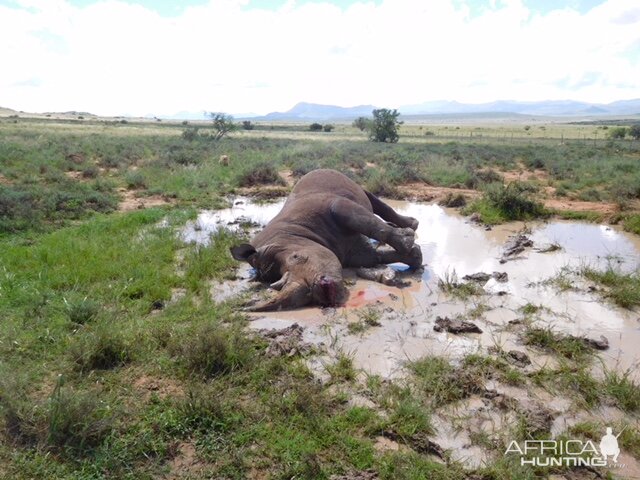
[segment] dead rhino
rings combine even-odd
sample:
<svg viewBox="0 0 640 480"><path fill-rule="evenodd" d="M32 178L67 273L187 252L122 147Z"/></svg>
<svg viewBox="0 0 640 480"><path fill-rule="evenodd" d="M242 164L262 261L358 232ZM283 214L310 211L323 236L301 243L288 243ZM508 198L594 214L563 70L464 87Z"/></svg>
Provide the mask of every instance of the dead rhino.
<svg viewBox="0 0 640 480"><path fill-rule="evenodd" d="M256 270L256 280L271 282L271 287L281 291L274 298L249 307L253 312L296 308L311 304L334 306L344 303L349 296L343 281L343 267L371 267L381 264L401 262L415 269L422 266L422 253L415 241L415 231L419 222L414 218L400 215L374 195L366 191L346 176L335 170L322 169L309 172L298 181L278 215L249 243L231 247L232 256L237 260L246 261ZM374 239L391 247L375 248L368 239Z"/></svg>

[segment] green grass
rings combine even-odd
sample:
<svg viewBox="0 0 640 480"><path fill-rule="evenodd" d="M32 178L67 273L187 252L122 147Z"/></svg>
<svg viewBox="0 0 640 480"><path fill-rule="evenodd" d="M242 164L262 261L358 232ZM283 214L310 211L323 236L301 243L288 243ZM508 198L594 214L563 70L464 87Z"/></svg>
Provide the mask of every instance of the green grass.
<svg viewBox="0 0 640 480"><path fill-rule="evenodd" d="M640 214L632 214L625 217L623 221L623 226L625 230L636 234L640 235Z"/></svg>
<svg viewBox="0 0 640 480"><path fill-rule="evenodd" d="M506 141L505 132L490 141L491 128L429 126L430 136L407 124L398 145L373 144L347 126L338 125L332 134L310 134L307 125L261 126L215 143L207 138L182 139L183 126L165 122L149 124L92 120L50 123L21 119L0 122L0 414L0 477L15 478L159 478L169 473L173 461L179 462L185 444L197 454L199 472L180 472L215 478L319 478L371 469L384 479L463 479L470 473L487 478L533 478L532 471L501 458L474 472L466 472L457 462L440 463L419 452L419 439L435 434L432 418L439 409L483 391L488 379L528 388L528 382L560 391L588 407L608 400L631 414L637 413L638 386L624 373L607 372L603 381L593 379L571 346L552 344L564 364L527 375L509 365L504 356L468 355L456 366L437 356L409 363L406 384L369 377L364 385L351 357L343 353L326 365L331 380L321 384L301 359L266 357L266 342L246 332L247 319L229 302L215 303L209 296L210 281L233 279L235 267L227 248L241 239L221 229L207 246L184 245L174 231L194 216L195 209L225 206L224 197L246 184L258 193L266 183L283 185L277 172L288 169L297 177L317 167L337 168L361 184L386 195L397 196L406 182L428 182L435 186L485 188L488 205L506 219L514 211L526 216L538 213L528 202L538 195L524 187L486 187L508 170L539 167L547 172L550 184L570 197L583 194L610 200L621 194L630 205L637 196L634 186L640 152L629 141L611 146L569 142L562 145L527 134L527 143ZM171 208L115 213L123 187L139 196L160 195L173 201ZM380 454L373 446L382 432L395 432L405 449ZM463 299L481 292L445 277L444 290ZM366 390L377 408L350 406L350 392ZM375 327L381 318L377 310L362 310L356 323L363 328ZM633 232L634 213L628 213L624 225ZM229 167L218 163L221 154L230 156ZM174 289L186 292L183 297L171 300ZM481 305L472 312L482 316Z"/></svg>
<svg viewBox="0 0 640 480"><path fill-rule="evenodd" d="M534 346L546 351L577 362L583 362L589 359L593 355L593 351L582 339L570 336L565 336L557 333L548 328L544 328L528 327L523 334L523 342L525 345Z"/></svg>
<svg viewBox="0 0 640 480"><path fill-rule="evenodd" d="M460 299L465 300L473 296L483 295L484 291L476 282L460 282L457 274L455 270L450 271L446 270L442 278L438 277L438 286L440 290L447 294Z"/></svg>
<svg viewBox="0 0 640 480"><path fill-rule="evenodd" d="M540 203L532 199L533 190L530 185L517 182L513 182L506 185L499 183L488 184L484 191L482 198L465 207L464 213L469 214L475 212L479 213L482 222L489 224L499 224L507 221L522 220L529 220L550 215Z"/></svg>
<svg viewBox="0 0 640 480"><path fill-rule="evenodd" d="M610 266L603 270L601 270L586 266L580 269L579 273L589 280L607 288L605 296L621 307L630 309L636 306L640 305L640 273L637 271L630 273L624 273Z"/></svg>

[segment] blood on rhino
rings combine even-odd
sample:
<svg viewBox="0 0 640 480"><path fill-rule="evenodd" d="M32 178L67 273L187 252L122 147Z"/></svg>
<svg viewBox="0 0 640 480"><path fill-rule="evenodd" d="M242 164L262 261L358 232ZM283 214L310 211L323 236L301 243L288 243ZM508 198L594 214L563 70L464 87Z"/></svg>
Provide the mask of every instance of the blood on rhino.
<svg viewBox="0 0 640 480"><path fill-rule="evenodd" d="M338 171L320 168L307 174L298 181L279 213L251 241L231 248L232 255L236 260L247 261L255 270L257 280L270 283L272 288L280 291L272 298L249 307L253 311L265 311L296 308L311 304L323 306L335 306L343 304L348 298L348 291L343 282L343 267L373 267L377 265L401 262L414 269L422 267L422 253L415 241L415 231L419 222L414 218L401 215L381 200ZM368 239L375 239L382 245L377 248Z"/></svg>

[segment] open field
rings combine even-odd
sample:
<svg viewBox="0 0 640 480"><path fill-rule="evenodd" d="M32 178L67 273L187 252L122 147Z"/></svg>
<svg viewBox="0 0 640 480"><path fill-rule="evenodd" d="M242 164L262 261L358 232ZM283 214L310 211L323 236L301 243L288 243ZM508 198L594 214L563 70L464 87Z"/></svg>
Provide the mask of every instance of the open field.
<svg viewBox="0 0 640 480"><path fill-rule="evenodd" d="M614 366L578 336L567 336L539 322L551 316L552 305L530 302L508 311L515 322L505 327L529 350L534 365L519 366L500 343L451 360L445 352L407 361L402 377L365 373L348 349L333 356L295 345L277 356L269 336L247 327L255 322L240 309L244 296L216 302L215 287L241 275L227 249L250 231L219 229L208 244L188 243L175 233L197 219L199 210L222 208L239 195L267 200L286 195L298 177L318 167L338 168L375 193L389 198L456 203L464 215L477 214L480 225L555 217L596 221L631 240L640 234L640 141L605 139L606 129L596 125L520 124L404 125L399 144L374 144L352 126L338 125L332 133L311 133L302 125L270 125L236 133L217 142L202 137L203 127L192 141L182 136L193 124L3 118L0 122L0 462L0 478L193 478L498 479L543 477L553 473L558 478L599 478L599 469L521 466L516 458L502 455L509 441L549 438L553 430L551 409L561 403L570 426L552 434L598 442L607 425L619 432L626 469L611 469L610 476L640 475L640 388L635 365ZM548 292L565 291L610 310L631 322L640 304L640 281L637 270L616 271L614 258L609 270L586 264L549 273ZM466 318L490 320L498 301L454 277L455 272L440 279L442 304ZM376 305L358 305L326 327L328 348L336 334L362 343L374 330L393 324ZM442 448L433 439L452 437L464 430L466 443ZM322 323L330 315L317 309L304 313L310 322ZM456 448L475 453L482 463L467 462L455 455ZM497 422L502 422L495 432L471 417ZM458 213L449 213L460 229L470 228ZM220 155L229 155L230 166L219 164ZM494 227L501 236L511 227Z"/></svg>

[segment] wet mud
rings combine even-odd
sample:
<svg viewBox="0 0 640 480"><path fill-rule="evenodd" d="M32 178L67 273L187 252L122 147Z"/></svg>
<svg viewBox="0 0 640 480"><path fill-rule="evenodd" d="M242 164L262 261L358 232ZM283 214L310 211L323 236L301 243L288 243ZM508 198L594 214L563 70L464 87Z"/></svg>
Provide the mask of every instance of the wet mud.
<svg viewBox="0 0 640 480"><path fill-rule="evenodd" d="M635 271L640 258L640 239L613 226L556 220L547 222L511 223L488 230L453 210L436 205L395 201L390 203L399 213L417 218L420 222L416 235L426 266L421 273L408 272L404 264L392 264L394 275L386 269L368 272L345 271L350 296L344 307L324 309L315 307L289 311L251 314L250 328L258 332L288 329L295 333L294 344L322 346L318 354L307 357L310 365L322 379L324 365L340 353L350 356L359 372L378 375L386 379L400 379L406 375L405 363L427 356L446 356L454 364L470 353L489 353L498 347L511 365L526 372L555 365L556 359L550 354L522 343L522 335L525 325L551 329L561 335L579 338L596 351L605 367L626 370L635 367L640 359L637 347L640 343L640 315L607 302L585 282L562 291L547 281L563 270L585 266L601 268L613 262L624 271ZM584 418L571 408L572 400L554 396L541 389L532 391L490 382L485 388L496 393L493 399L475 395L459 403L455 408L467 412L469 429L455 429L451 413L439 413L434 420L437 434L429 439L471 468L488 460L487 452L469 440L475 429L480 432L498 432L522 416L557 435ZM238 219L254 227L264 225L281 209L282 201L259 205L240 197L229 209L202 213L180 233L183 240L204 243L219 228L241 229ZM438 281L453 273L464 282L474 283L480 294L459 299L441 290ZM248 284L249 273L245 268L226 293L220 284L212 286L211 293L215 301L224 301ZM591 420L613 421L621 415L614 407L601 407L591 415ZM363 330L349 329L349 323L362 322L363 316L374 319ZM471 333L451 330L451 326L472 325ZM537 306L535 315L526 316L522 311L528 305ZM279 355L299 354L286 344ZM515 402L518 408L499 408L503 405ZM637 369L632 372L636 381L640 381ZM402 289L395 283L402 279Z"/></svg>

